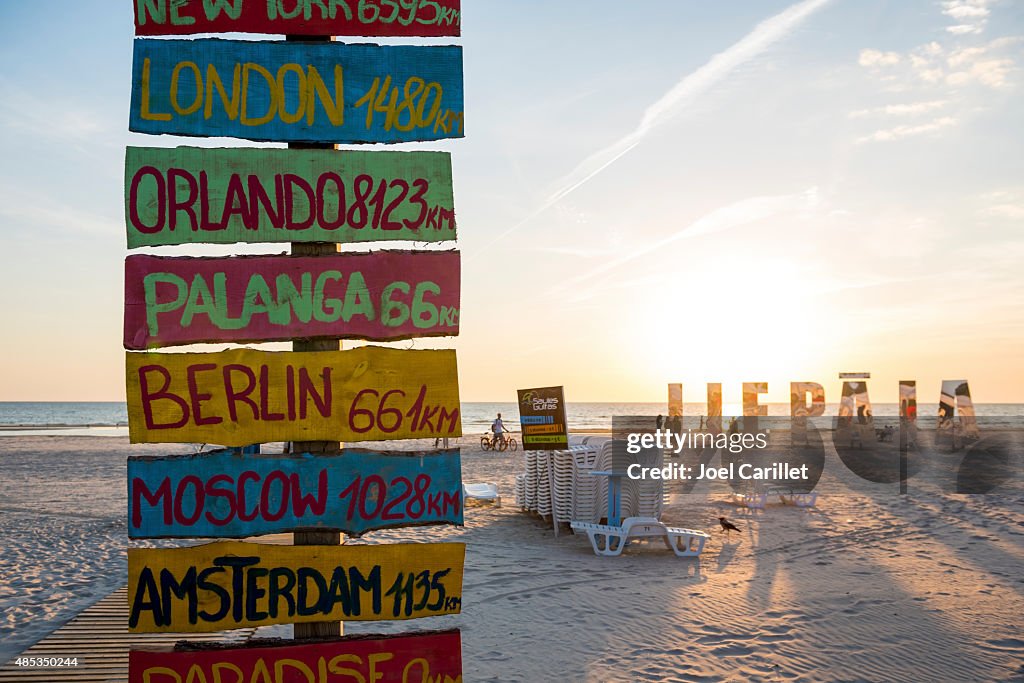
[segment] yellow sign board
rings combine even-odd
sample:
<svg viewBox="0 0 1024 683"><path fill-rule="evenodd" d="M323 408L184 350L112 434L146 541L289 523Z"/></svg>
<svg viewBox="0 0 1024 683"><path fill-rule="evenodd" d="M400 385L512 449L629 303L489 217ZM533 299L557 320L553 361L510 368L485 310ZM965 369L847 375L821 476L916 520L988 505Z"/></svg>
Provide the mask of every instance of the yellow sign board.
<svg viewBox="0 0 1024 683"><path fill-rule="evenodd" d="M236 446L277 441L307 441L318 440L367 441L462 435L455 350L408 350L367 346L345 351L305 352L274 352L240 349L211 353L126 353L127 400L130 438L132 443L193 442Z"/></svg>
<svg viewBox="0 0 1024 683"><path fill-rule="evenodd" d="M346 620L400 620L460 613L465 544L455 543L318 546L287 546L227 541L187 548L129 548L128 573L129 630L133 632L204 632L275 624Z"/></svg>

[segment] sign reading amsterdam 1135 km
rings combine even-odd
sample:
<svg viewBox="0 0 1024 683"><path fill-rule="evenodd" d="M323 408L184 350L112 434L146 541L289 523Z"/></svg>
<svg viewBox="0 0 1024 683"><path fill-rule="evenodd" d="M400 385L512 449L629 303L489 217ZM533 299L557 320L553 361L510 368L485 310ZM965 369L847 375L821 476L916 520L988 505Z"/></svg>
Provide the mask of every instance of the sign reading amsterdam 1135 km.
<svg viewBox="0 0 1024 683"><path fill-rule="evenodd" d="M433 151L405 152L343 150L244 148L127 148L125 162L125 216L128 248L196 243L275 242L336 242L343 243L404 240L435 242L456 239L450 153Z"/></svg>
<svg viewBox="0 0 1024 683"><path fill-rule="evenodd" d="M230 32L316 36L386 36L439 37L460 35L460 0L135 0L136 35L174 35Z"/></svg>
<svg viewBox="0 0 1024 683"><path fill-rule="evenodd" d="M462 49L458 46L388 46L326 42L251 42L216 39L180 40L135 39L129 129L134 132L194 136L225 136L259 141L359 143L394 143L463 137L463 92Z"/></svg>
<svg viewBox="0 0 1024 683"><path fill-rule="evenodd" d="M380 251L311 257L261 256L217 258L130 256L125 261L124 347L133 350L203 342L286 340L293 337L386 340L458 334L460 261L458 251Z"/></svg>
<svg viewBox="0 0 1024 683"><path fill-rule="evenodd" d="M280 441L368 441L462 435L455 350L408 350L369 346L350 350L294 353L241 349L210 353L174 353L130 352L126 354L126 388L130 438L132 443L211 443L232 446Z"/></svg>
<svg viewBox="0 0 1024 683"><path fill-rule="evenodd" d="M188 548L128 548L128 576L129 630L133 632L206 632L263 625L334 620L399 620L460 613L465 549L462 543L413 543L329 546L288 546L232 541L222 541Z"/></svg>

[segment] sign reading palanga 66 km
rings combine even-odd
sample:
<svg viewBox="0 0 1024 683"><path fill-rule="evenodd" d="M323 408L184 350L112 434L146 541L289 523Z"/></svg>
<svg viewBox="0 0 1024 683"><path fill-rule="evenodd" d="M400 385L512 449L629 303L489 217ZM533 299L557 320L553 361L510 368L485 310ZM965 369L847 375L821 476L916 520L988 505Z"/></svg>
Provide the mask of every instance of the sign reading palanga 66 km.
<svg viewBox="0 0 1024 683"><path fill-rule="evenodd" d="M458 251L380 251L367 253L339 254L312 257L266 256L216 258L129 256L125 263L124 347L136 350L201 342L286 340L296 337L392 340L429 336L453 336L458 334L460 261Z"/></svg>

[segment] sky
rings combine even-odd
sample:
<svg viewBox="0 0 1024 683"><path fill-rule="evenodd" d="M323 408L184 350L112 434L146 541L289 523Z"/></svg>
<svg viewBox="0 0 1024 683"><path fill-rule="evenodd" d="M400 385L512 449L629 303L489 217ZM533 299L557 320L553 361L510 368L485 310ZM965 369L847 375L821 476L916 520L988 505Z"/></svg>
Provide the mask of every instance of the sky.
<svg viewBox="0 0 1024 683"><path fill-rule="evenodd" d="M399 343L402 348L457 348L463 401L510 401L518 388L563 384L569 401L664 401L668 382L683 382L686 402L703 402L706 382L722 382L725 402L738 403L743 381L768 381L768 400L786 401L790 381L817 381L838 402L841 371L871 371L871 399L894 401L899 379L917 379L920 401L936 402L942 379L968 379L975 402L1024 402L1024 98L1024 3L1012 0L822 0L741 2L566 0L463 0L463 38L417 42L463 44L466 102L465 139L396 147L452 151L463 281L460 337ZM5 323L0 345L0 400L123 400L124 146L258 145L225 139L198 140L128 133L133 25L129 1L0 2L0 279ZM151 250L153 254L280 253L281 245L195 246Z"/></svg>

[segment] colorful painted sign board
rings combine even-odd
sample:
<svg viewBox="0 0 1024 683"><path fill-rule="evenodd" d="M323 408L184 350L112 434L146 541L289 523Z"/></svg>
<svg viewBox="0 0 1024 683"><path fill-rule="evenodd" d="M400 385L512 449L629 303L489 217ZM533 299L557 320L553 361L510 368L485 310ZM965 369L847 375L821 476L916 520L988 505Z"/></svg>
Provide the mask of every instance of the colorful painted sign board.
<svg viewBox="0 0 1024 683"><path fill-rule="evenodd" d="M553 450L566 449L568 445L568 434L563 390L563 386L518 390L518 400L524 450Z"/></svg>
<svg viewBox="0 0 1024 683"><path fill-rule="evenodd" d="M126 383L130 441L134 443L209 443L233 446L280 441L368 441L462 435L455 350L411 350L366 346L344 351L304 352L275 352L235 349L213 353L174 353L126 352Z"/></svg>
<svg viewBox="0 0 1024 683"><path fill-rule="evenodd" d="M457 630L411 632L387 637L361 636L325 640L304 644L282 641L263 641L257 646L204 648L188 650L131 650L129 654L129 683L216 683L287 682L304 683L397 681L447 683L462 683L461 633Z"/></svg>
<svg viewBox="0 0 1024 683"><path fill-rule="evenodd" d="M128 548L129 631L136 632L206 632L270 624L327 621L399 620L460 613L465 545L460 543L407 543L378 545L288 546L232 541L223 541L187 548Z"/></svg>
<svg viewBox="0 0 1024 683"><path fill-rule="evenodd" d="M128 459L128 504L129 538L243 538L257 535L308 530L338 530L354 535L381 528L463 523L460 453L458 449L415 452L345 449L336 454L313 454L241 457L234 449L167 457L133 457Z"/></svg>
<svg viewBox="0 0 1024 683"><path fill-rule="evenodd" d="M330 42L239 41L215 39L135 39L129 130L142 133L213 137L222 136L262 141L338 143L394 143L463 137L463 91L462 52L460 46L387 46Z"/></svg>
<svg viewBox="0 0 1024 683"><path fill-rule="evenodd" d="M136 35L175 35L236 32L242 33L312 35L321 36L371 36L440 37L460 35L461 21L460 0L134 0Z"/></svg>
<svg viewBox="0 0 1024 683"><path fill-rule="evenodd" d="M386 341L419 337L457 335L459 330L460 262L458 251L380 251L308 257L284 256L256 256L215 258L130 256L125 259L124 347L135 350L204 342L233 342L285 340L293 338L342 338Z"/></svg>
<svg viewBox="0 0 1024 683"><path fill-rule="evenodd" d="M450 153L433 151L401 152L316 149L290 150L263 148L127 148L125 163L125 215L128 248L196 243L323 242L345 243L402 240L434 242L456 239Z"/></svg>

